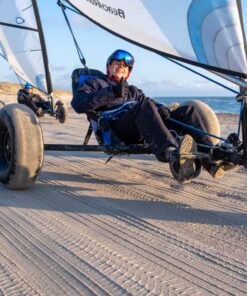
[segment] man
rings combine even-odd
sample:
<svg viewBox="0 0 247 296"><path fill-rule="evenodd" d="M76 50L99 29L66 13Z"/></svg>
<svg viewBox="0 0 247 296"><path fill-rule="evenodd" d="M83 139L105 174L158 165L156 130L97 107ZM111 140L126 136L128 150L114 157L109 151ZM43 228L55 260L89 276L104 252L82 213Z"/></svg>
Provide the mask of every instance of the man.
<svg viewBox="0 0 247 296"><path fill-rule="evenodd" d="M36 114L38 116L43 116L45 111L50 110L50 102L43 99L40 95L36 94L33 93L33 87L31 84L27 83L25 83L24 88L19 90L17 99L19 103L24 104L31 108Z"/></svg>
<svg viewBox="0 0 247 296"><path fill-rule="evenodd" d="M110 55L107 61L107 75L101 77L87 79L75 92L71 104L77 113L85 113L89 115L92 112L104 111L111 110L120 106L127 106L123 108L124 112L117 112L115 117L110 123L112 128L120 138L126 145L146 142L149 145L158 160L170 163L171 170L176 172L178 181L185 183L189 182L195 175L195 165L194 160L188 157L178 158L173 156L178 154L187 156L196 152L197 146L195 142L210 145L210 141L207 136L191 131L189 136L187 130L169 120L169 117L206 131L206 129L198 112L191 106L178 107L175 111L171 111L163 105L156 103L153 99L146 97L142 91L133 85L128 85L127 80L132 70L134 63L134 57L126 51L122 50L117 50ZM184 134L180 142L175 139L170 130L173 130Z"/></svg>

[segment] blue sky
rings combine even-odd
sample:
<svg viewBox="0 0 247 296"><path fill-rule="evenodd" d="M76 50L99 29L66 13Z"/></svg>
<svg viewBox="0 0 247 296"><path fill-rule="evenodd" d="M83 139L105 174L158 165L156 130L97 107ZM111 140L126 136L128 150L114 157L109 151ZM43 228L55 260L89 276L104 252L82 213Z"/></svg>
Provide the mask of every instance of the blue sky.
<svg viewBox="0 0 247 296"><path fill-rule="evenodd" d="M129 81L130 84L135 84L144 91L146 95L151 96L231 96L232 93L180 67L155 54L133 45L114 36L97 27L86 19L73 13L68 12L77 40L86 59L88 67L105 71L105 62L110 53L119 48L125 49L129 51L134 55L136 60L134 69ZM75 47L61 11L57 5L55 0L37 0L43 25L49 58L50 66L54 88L70 89L71 81L70 77L73 69L81 67ZM5 61L1 58L0 63L0 81L9 81L18 82ZM247 22L247 0L243 0L243 8L245 21ZM233 85L215 76L209 76L236 89ZM209 75L207 72L198 68L193 68L204 74Z"/></svg>

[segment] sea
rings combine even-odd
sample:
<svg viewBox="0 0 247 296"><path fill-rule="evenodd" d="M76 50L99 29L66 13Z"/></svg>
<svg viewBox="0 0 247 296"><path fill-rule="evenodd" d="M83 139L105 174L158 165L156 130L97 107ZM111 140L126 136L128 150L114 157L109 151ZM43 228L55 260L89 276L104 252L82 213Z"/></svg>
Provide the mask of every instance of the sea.
<svg viewBox="0 0 247 296"><path fill-rule="evenodd" d="M235 97L202 97L198 96L200 97L155 97L155 100L161 103L169 106L171 104L175 102L180 103L180 104L187 101L192 100L199 100L205 103L210 106L215 113L226 113L239 114L240 112L240 103L238 103L235 99Z"/></svg>

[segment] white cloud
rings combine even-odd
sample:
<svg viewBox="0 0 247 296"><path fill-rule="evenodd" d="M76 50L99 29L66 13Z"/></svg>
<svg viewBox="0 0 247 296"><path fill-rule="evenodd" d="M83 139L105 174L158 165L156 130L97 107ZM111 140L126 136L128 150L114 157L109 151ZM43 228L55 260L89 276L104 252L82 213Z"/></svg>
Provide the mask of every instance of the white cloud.
<svg viewBox="0 0 247 296"><path fill-rule="evenodd" d="M202 96L206 95L213 96L227 95L231 95L231 92L228 91L214 83L206 80L200 79L188 81L184 80L180 81L169 79L164 79L159 81L149 80L143 80L138 83L134 83L138 88L142 89L144 93L148 96L192 96L190 95L197 96ZM235 89L231 84L224 82L225 85L229 87Z"/></svg>

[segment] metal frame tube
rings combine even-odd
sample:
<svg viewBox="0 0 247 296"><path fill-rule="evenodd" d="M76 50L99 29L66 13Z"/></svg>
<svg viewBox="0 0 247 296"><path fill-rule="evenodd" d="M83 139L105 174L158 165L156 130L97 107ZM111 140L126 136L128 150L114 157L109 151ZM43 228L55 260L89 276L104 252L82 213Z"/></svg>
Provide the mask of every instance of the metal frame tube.
<svg viewBox="0 0 247 296"><path fill-rule="evenodd" d="M44 144L44 150L49 151L77 151L98 152L104 152L110 154L152 154L152 152L150 148L140 144L136 144L127 146L105 145L106 146L100 145L86 145L64 144Z"/></svg>

